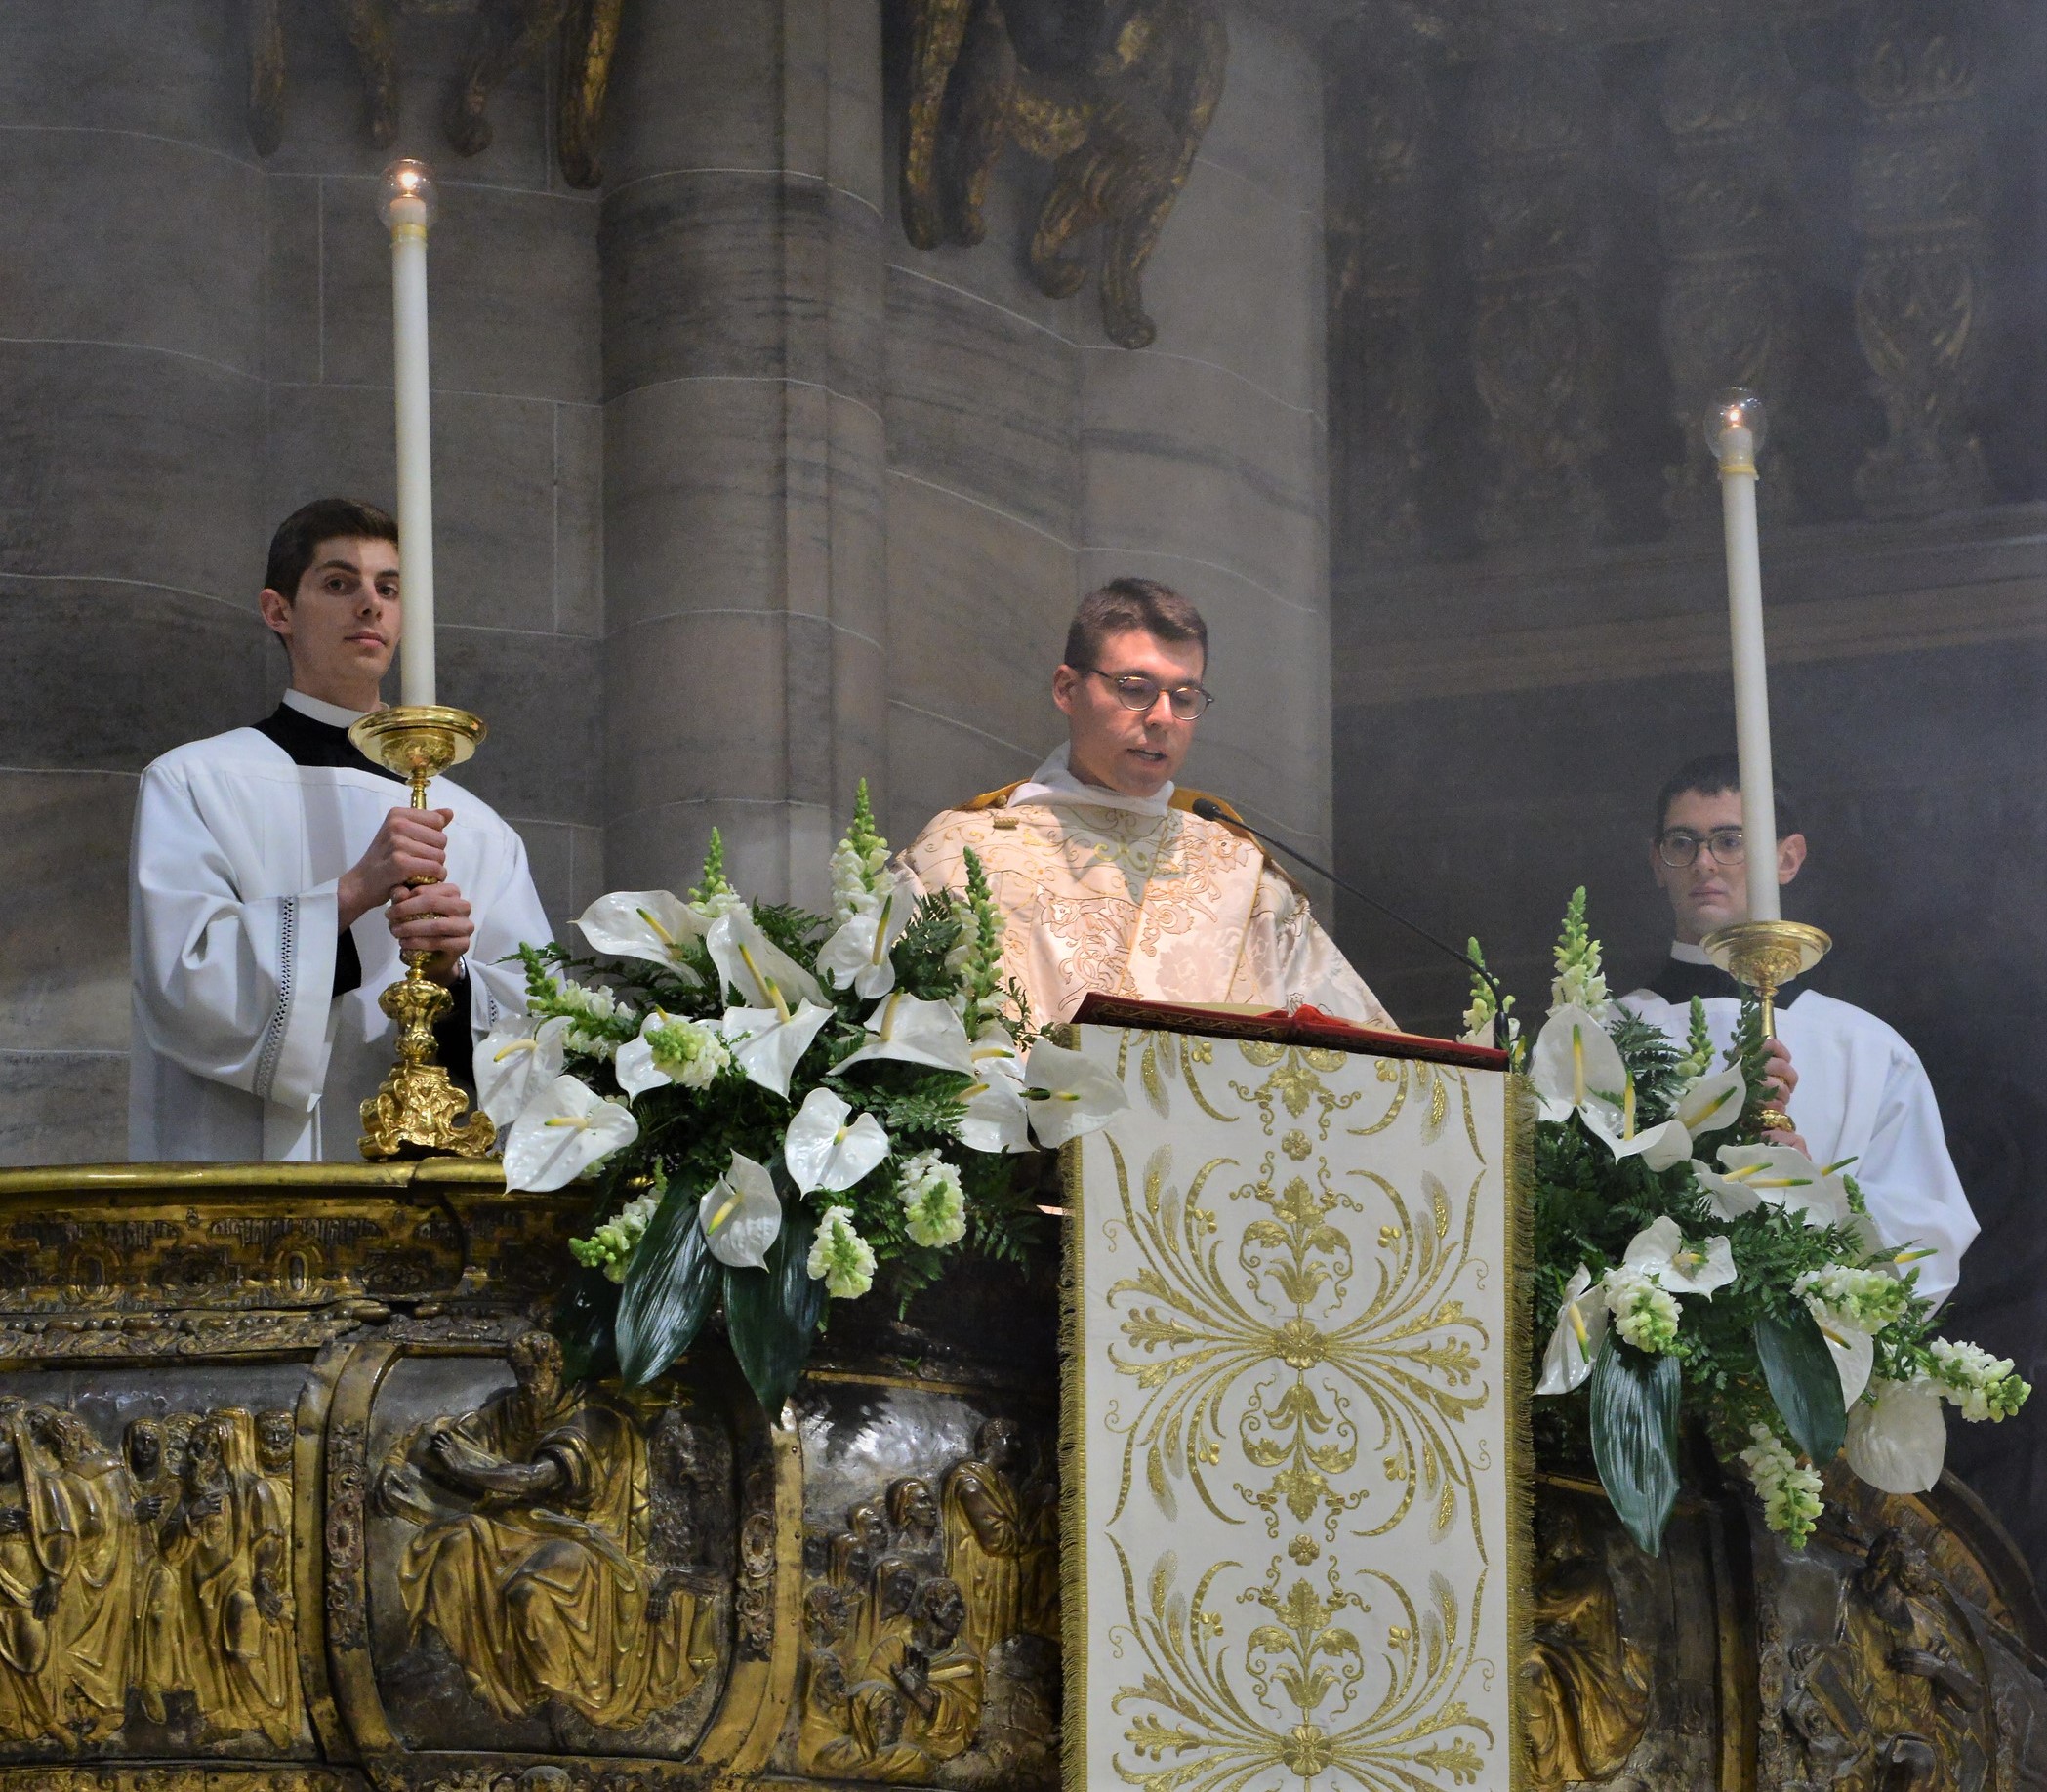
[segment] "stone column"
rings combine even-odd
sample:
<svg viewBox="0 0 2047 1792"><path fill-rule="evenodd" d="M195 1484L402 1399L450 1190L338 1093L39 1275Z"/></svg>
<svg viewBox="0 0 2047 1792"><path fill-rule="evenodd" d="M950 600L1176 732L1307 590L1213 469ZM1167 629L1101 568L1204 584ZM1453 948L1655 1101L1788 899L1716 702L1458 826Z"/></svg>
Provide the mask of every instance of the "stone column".
<svg viewBox="0 0 2047 1792"><path fill-rule="evenodd" d="M1730 385L1758 390L1780 421L1789 415L1790 296L1783 265L1791 68L1777 33L1767 26L1743 32L1699 35L1671 43L1663 68L1660 102L1672 151L1659 195L1663 242L1671 265L1661 309L1663 343L1672 380L1672 408L1684 452L1666 471L1665 511L1677 525L1718 524L1721 509L1716 465L1702 448L1702 420L1708 405ZM1788 465L1780 443L1766 444L1759 496L1781 516L1789 509Z"/></svg>
<svg viewBox="0 0 2047 1792"><path fill-rule="evenodd" d="M254 608L263 535L259 474L264 428L265 184L242 132L238 71L221 8L196 1L141 9L107 0L0 8L0 215L8 219L7 273L0 284L0 583L8 628L0 735L0 879L13 896L0 941L0 1160L56 1161L124 1157L129 1019L125 871L137 771L168 747L260 713L271 668Z"/></svg>
<svg viewBox="0 0 2047 1792"><path fill-rule="evenodd" d="M1855 173L1855 211L1865 248L1855 295L1857 333L1886 410L1889 439L1867 455L1856 477L1856 492L1870 515L1917 516L1982 504L1988 495L1988 478L1968 413L1980 368L1986 288L1983 208L1986 143L1977 35L1968 9L1937 0L1883 0L1863 18L1856 48L1856 85L1871 115Z"/></svg>
<svg viewBox="0 0 2047 1792"><path fill-rule="evenodd" d="M1479 534L1491 543L1543 536L1591 537L1601 525L1604 508L1590 466L1601 449L1610 353L1599 312L1597 166L1605 105L1595 66L1583 51L1517 43L1479 71L1473 98L1471 266L1478 286L1472 348L1473 374L1486 416L1493 473L1478 517Z"/></svg>
<svg viewBox="0 0 2047 1792"><path fill-rule="evenodd" d="M882 778L885 700L880 413L882 160L879 9L807 0L743 7L696 1L629 11L603 220L607 695L607 880L618 887L689 885L714 824L729 844L735 880L752 893L824 904L829 847L860 776Z"/></svg>

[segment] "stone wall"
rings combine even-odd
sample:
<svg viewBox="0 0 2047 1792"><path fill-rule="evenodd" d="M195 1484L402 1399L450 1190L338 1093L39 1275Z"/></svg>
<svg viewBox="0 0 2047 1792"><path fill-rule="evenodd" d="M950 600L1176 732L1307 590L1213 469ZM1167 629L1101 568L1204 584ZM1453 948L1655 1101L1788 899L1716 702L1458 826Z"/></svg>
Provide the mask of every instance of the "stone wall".
<svg viewBox="0 0 2047 1792"><path fill-rule="evenodd" d="M1279 8L1230 7L1232 57L1222 102L1145 282L1158 341L1135 353L1108 342L1094 283L1053 302L1027 280L1021 251L1049 172L1011 151L979 248L916 251L899 225L887 8L869 0L628 0L594 192L565 185L551 122L557 58L496 94L493 146L468 161L446 147L438 115L473 23L473 0L397 0L400 133L389 150L370 143L356 61L328 0L287 0L283 143L262 159L247 130L244 10L221 0L20 0L0 16L0 197L17 238L0 270L0 633L8 666L0 865L24 901L0 938L0 1161L115 1159L125 1154L126 841L138 771L164 749L264 714L284 678L254 609L269 529L301 501L333 490L392 502L388 251L374 209L376 176L392 153L428 158L442 189L430 259L442 695L484 715L492 737L464 776L520 827L557 926L607 884L686 886L716 824L746 887L821 901L827 853L864 774L899 839L938 807L1025 773L1061 735L1046 687L1076 597L1121 571L1164 577L1203 604L1214 630L1216 705L1190 774L1306 846L1329 850L1321 70Z"/></svg>

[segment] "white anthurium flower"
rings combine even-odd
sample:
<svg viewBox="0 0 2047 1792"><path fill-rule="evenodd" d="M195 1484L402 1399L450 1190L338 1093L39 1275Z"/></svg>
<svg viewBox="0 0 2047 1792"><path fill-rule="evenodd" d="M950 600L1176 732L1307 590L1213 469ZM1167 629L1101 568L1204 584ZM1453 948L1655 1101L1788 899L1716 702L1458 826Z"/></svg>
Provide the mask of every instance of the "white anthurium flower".
<svg viewBox="0 0 2047 1792"><path fill-rule="evenodd" d="M840 1073L862 1063L891 1059L974 1075L973 1049L958 1013L946 1001L921 999L897 990L884 998L864 1023L872 1039L839 1064Z"/></svg>
<svg viewBox="0 0 2047 1792"><path fill-rule="evenodd" d="M1871 1383L1871 1394L1856 1403L1850 1410L1845 1448L1848 1464L1861 1479L1884 1491L1901 1495L1930 1490L1939 1480L1945 1460L1946 1424L1938 1388L1927 1378L1906 1383L1880 1378Z"/></svg>
<svg viewBox="0 0 2047 1792"><path fill-rule="evenodd" d="M851 1188L880 1164L890 1153L890 1140L873 1114L862 1113L855 1118L850 1105L825 1088L813 1089L786 1130L782 1159L797 1188L806 1195L818 1190L838 1192Z"/></svg>
<svg viewBox="0 0 2047 1792"><path fill-rule="evenodd" d="M1695 1139L1702 1133L1722 1129L1738 1120L1747 1101L1746 1084L1739 1066L1691 1081L1681 1092L1672 1118Z"/></svg>
<svg viewBox="0 0 2047 1792"><path fill-rule="evenodd" d="M574 923L595 950L618 957L636 958L663 965L691 988L702 981L696 972L679 960L688 942L705 937L707 922L699 913L669 891L617 891L596 899Z"/></svg>
<svg viewBox="0 0 2047 1792"><path fill-rule="evenodd" d="M793 1013L785 1007L728 1008L719 1023L719 1032L731 1054L751 1080L788 1099L790 1079L798 1061L833 1015L832 1009L802 998Z"/></svg>
<svg viewBox="0 0 2047 1792"><path fill-rule="evenodd" d="M562 1075L538 1091L514 1121L504 1145L503 1163L508 1191L546 1192L560 1189L605 1157L631 1143L638 1136L638 1124L626 1105L602 1098L576 1077Z"/></svg>
<svg viewBox="0 0 2047 1792"><path fill-rule="evenodd" d="M1632 1239L1623 1256L1624 1266L1652 1276L1668 1294L1712 1296L1714 1291L1737 1281L1729 1238L1716 1235L1697 1244L1686 1242L1677 1221L1666 1215L1658 1219Z"/></svg>
<svg viewBox="0 0 2047 1792"><path fill-rule="evenodd" d="M1673 1118L1639 1133L1635 1128L1634 1091L1630 1081L1624 1092L1617 1125L1611 1104L1590 1098L1578 1111L1586 1127L1619 1159L1640 1155L1650 1169L1659 1172L1688 1158L1692 1141L1684 1125Z"/></svg>
<svg viewBox="0 0 2047 1792"><path fill-rule="evenodd" d="M1585 1008L1568 1005L1556 1009L1539 1032L1530 1057L1529 1075L1539 1100L1542 1120L1553 1121L1567 1120L1573 1112L1597 1114L1606 1131L1621 1130L1622 1103L1629 1081L1619 1051L1598 1019Z"/></svg>
<svg viewBox="0 0 2047 1792"><path fill-rule="evenodd" d="M1024 1068L1024 1096L1033 1132L1042 1148L1051 1149L1107 1125L1115 1115L1130 1105L1117 1078L1079 1050L1065 1048L1042 1038L1032 1047Z"/></svg>
<svg viewBox="0 0 2047 1792"><path fill-rule="evenodd" d="M706 936L707 950L718 971L724 991L737 996L740 1006L785 1010L800 1000L828 1009L830 1004L816 978L767 939L749 912L739 908L719 916L710 926Z"/></svg>
<svg viewBox="0 0 2047 1792"><path fill-rule="evenodd" d="M565 1072L564 1037L572 1024L566 1016L557 1016L543 1021L536 1030L529 1018L495 1029L474 1048L473 1063L478 1107L501 1132L509 1128L534 1098Z"/></svg>
<svg viewBox="0 0 2047 1792"><path fill-rule="evenodd" d="M891 957L892 946L902 937L915 914L915 900L904 879L891 876L885 877L863 905L830 936L818 953L818 971L839 988L850 988L866 998L879 999L894 989L895 973Z"/></svg>
<svg viewBox="0 0 2047 1792"><path fill-rule="evenodd" d="M1874 1359L1874 1343L1871 1334L1843 1321L1817 1299L1808 1298L1807 1305L1829 1350L1840 1379L1844 1403L1852 1412L1870 1381Z"/></svg>
<svg viewBox="0 0 2047 1792"><path fill-rule="evenodd" d="M1545 1352L1542 1375L1535 1393L1545 1397L1570 1393L1589 1378L1609 1325L1610 1317L1604 1282L1594 1280L1588 1267L1581 1265L1567 1283L1555 1329Z"/></svg>
<svg viewBox="0 0 2047 1792"><path fill-rule="evenodd" d="M734 1268L765 1268L765 1254L778 1238L783 1222L782 1203L767 1167L735 1151L726 1173L700 1199L699 1223L713 1257Z"/></svg>
<svg viewBox="0 0 2047 1792"><path fill-rule="evenodd" d="M1736 1218L1765 1203L1798 1215L1814 1230L1847 1223L1853 1216L1839 1163L1822 1169L1801 1151L1783 1145L1723 1145L1717 1154L1722 1167L1718 1173L1695 1160L1692 1164L1712 1207L1724 1218Z"/></svg>
<svg viewBox="0 0 2047 1792"><path fill-rule="evenodd" d="M959 1127L959 1137L969 1149L982 1152L1021 1152L1030 1149L1029 1118L1024 1099L1023 1060L1006 1029L996 1023L985 1028L972 1047L975 1080L962 1095L966 1113Z"/></svg>

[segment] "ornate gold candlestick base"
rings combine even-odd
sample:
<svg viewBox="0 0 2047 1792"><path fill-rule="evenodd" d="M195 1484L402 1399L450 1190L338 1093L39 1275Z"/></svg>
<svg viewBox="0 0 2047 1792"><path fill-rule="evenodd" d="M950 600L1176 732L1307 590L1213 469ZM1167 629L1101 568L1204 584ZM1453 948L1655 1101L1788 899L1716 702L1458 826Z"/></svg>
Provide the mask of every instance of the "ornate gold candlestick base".
<svg viewBox="0 0 2047 1792"><path fill-rule="evenodd" d="M1775 1039L1775 997L1781 986L1812 968L1831 948L1831 938L1821 929L1802 923L1765 920L1734 923L1709 935L1702 941L1702 948L1713 962L1758 994L1764 1037ZM1762 1116L1767 1130L1790 1130L1789 1118L1777 1107L1766 1107Z"/></svg>
<svg viewBox="0 0 2047 1792"><path fill-rule="evenodd" d="M406 954L406 976L383 991L379 1007L400 1026L395 1064L375 1096L362 1102L360 1152L368 1160L443 1155L480 1157L495 1144L495 1127L486 1115L466 1115L470 1097L453 1082L437 1058L432 1026L452 1000L448 991L424 973L430 954ZM443 771L470 758L487 731L480 717L440 705L390 708L362 717L348 731L360 753L409 780L413 809L427 808L427 785Z"/></svg>

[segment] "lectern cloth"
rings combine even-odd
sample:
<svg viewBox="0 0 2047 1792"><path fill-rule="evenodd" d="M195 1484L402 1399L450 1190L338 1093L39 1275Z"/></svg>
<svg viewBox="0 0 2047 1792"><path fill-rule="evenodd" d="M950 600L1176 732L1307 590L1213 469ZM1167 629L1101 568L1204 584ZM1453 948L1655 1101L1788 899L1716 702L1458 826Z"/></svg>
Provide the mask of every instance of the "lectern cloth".
<svg viewBox="0 0 2047 1792"><path fill-rule="evenodd" d="M362 966L361 986L335 996L339 877L358 861L404 791L369 769L300 765L256 728L242 728L173 750L143 773L131 853L132 1012L130 1155L138 1161L350 1160L358 1155L359 1102L374 1093L391 1062L396 1028L378 1008L378 997L403 970L381 907L360 917L350 930ZM521 944L551 938L518 835L487 804L443 778L429 785L429 806L451 809L447 876L471 903L476 932L467 964L473 1037L523 1006L523 970L498 962Z"/></svg>
<svg viewBox="0 0 2047 1792"><path fill-rule="evenodd" d="M1065 1776L1070 1791L1145 1783L1169 1760L1174 1792L1281 1792L1301 1786L1518 1788L1527 1778L1513 1706L1527 1586L1529 1488L1521 1290L1518 1095L1506 1074L1303 1047L1088 1026L1072 1029L1081 1050L1121 1081L1130 1107L1066 1149L1068 1290L1062 1367Z"/></svg>
<svg viewBox="0 0 2047 1792"><path fill-rule="evenodd" d="M1393 1027L1383 1006L1314 918L1302 891L1268 863L1258 846L1228 827L1177 808L1101 801L1065 771L1062 753L997 806L941 812L897 859L920 892L965 888L964 851L979 855L1005 921L1004 967L1028 994L1033 1021L1043 1026L1069 1018L1089 991L1152 1001L1290 1006L1305 1002L1365 1026Z"/></svg>
<svg viewBox="0 0 2047 1792"><path fill-rule="evenodd" d="M1798 1073L1798 1087L1787 1109L1794 1124L1822 1164L1852 1159L1847 1172L1858 1181L1883 1242L1894 1247L1922 1246L1937 1253L1919 1263L1918 1289L1938 1302L1952 1292L1960 1277L1962 1258L1980 1229L1948 1152L1934 1090L1914 1050L1890 1025L1859 1007L1808 989L1777 1010L1777 1030ZM1689 1026L1689 1001L1681 1006L1645 988L1619 998L1623 1004L1681 1042ZM1740 999L1732 996L1703 999L1703 1009L1718 1052L1729 1046L1740 1012Z"/></svg>

